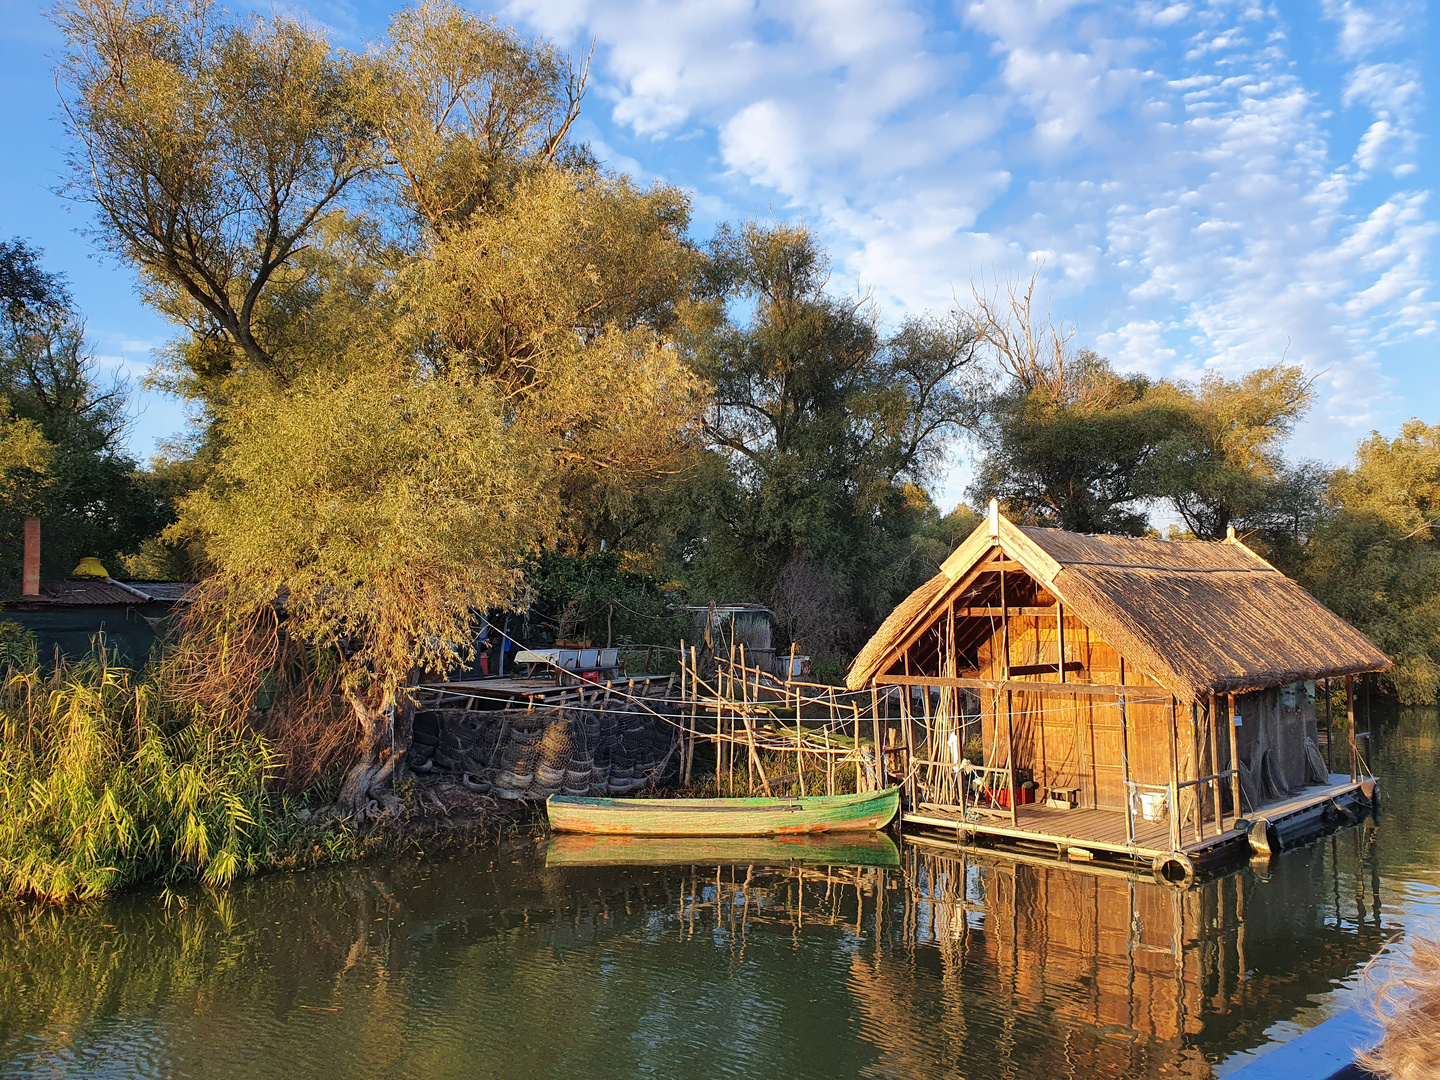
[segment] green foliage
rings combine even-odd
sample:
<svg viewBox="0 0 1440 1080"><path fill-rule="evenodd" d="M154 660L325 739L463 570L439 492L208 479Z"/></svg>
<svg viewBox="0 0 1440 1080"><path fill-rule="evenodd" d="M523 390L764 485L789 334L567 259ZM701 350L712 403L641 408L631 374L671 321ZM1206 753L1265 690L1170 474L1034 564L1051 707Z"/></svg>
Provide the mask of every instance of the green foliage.
<svg viewBox="0 0 1440 1080"><path fill-rule="evenodd" d="M310 242L321 220L376 163L373 126L363 109L370 68L357 57L334 52L321 34L289 17L242 21L205 0L75 0L58 5L53 16L66 41L56 72L64 91L68 129L78 144L70 159L76 190L95 205L101 237L111 251L141 272L150 301L201 339L211 339L210 368L217 375L239 366L284 378L284 364L255 318L287 283L279 275Z"/></svg>
<svg viewBox="0 0 1440 1080"><path fill-rule="evenodd" d="M0 669L9 669L15 671L33 671L39 667L38 643L34 633L17 623L3 620L0 624Z"/></svg>
<svg viewBox="0 0 1440 1080"><path fill-rule="evenodd" d="M1403 703L1433 702L1440 691L1440 538L1435 535L1440 519L1440 425L1429 426L1412 419L1392 441L1375 433L1358 447L1354 465L1332 474L1328 495L1330 510L1305 548L1299 570L1301 580L1325 604L1368 634L1396 663L1389 678Z"/></svg>
<svg viewBox="0 0 1440 1080"><path fill-rule="evenodd" d="M633 567L633 560L611 549L579 556L550 551L543 552L527 576L533 582L534 594L526 616L530 628L557 640L589 640L597 645L674 644L688 624L683 609L676 610L676 589Z"/></svg>
<svg viewBox="0 0 1440 1080"><path fill-rule="evenodd" d="M101 386L94 357L85 345L82 322L62 277L40 269L40 252L18 240L0 244L0 282L5 282L0 301L0 396L6 403L0 425L0 540L15 556L10 565L18 566L20 520L30 515L43 521L42 572L47 577L67 576L82 556L95 555L117 570L119 557L172 520L169 505L152 490L123 446L127 386L122 382Z"/></svg>
<svg viewBox="0 0 1440 1080"><path fill-rule="evenodd" d="M0 696L0 892L52 901L101 896L132 883L155 878L169 882L193 880L220 886L265 864L274 816L263 784L274 760L262 741L252 733L159 705L154 684L106 664L102 653L71 667L64 666L47 675L35 669L13 673Z"/></svg>
<svg viewBox="0 0 1440 1080"><path fill-rule="evenodd" d="M856 632L898 599L897 567L903 564L910 532L926 501L921 490L967 415L969 397L963 384L973 340L958 323L912 318L888 339L879 334L869 301L837 299L827 291L828 262L812 235L805 228L751 223L738 230L722 228L709 248L708 289L717 299L690 312L685 339L697 371L717 388L704 433L721 467L707 470L704 512L690 522L704 548L691 574L735 599L784 601L781 594L820 590L832 597L827 628L809 630L815 648L853 647ZM745 323L733 322L723 303L749 306ZM848 611L850 630L835 621Z"/></svg>
<svg viewBox="0 0 1440 1080"><path fill-rule="evenodd" d="M224 445L211 483L184 501L181 527L203 538L216 571L209 584L233 611L262 610L283 597L290 632L303 641L345 649L358 682L373 681L390 694L413 665L439 671L453 666L468 646L473 611L510 606L521 596L521 567L552 510L546 491L544 463L502 419L499 400L483 388L371 370L338 380L313 375L284 390L253 393L221 415Z"/></svg>
<svg viewBox="0 0 1440 1080"><path fill-rule="evenodd" d="M1313 378L1296 366L1277 365L1252 371L1235 381L1211 372L1197 384L1175 386L1180 419L1156 449L1138 486L1148 494L1168 501L1197 539L1224 540L1228 528L1274 531L1295 520L1295 490L1304 477L1286 466L1280 449L1313 402Z"/></svg>
<svg viewBox="0 0 1440 1080"><path fill-rule="evenodd" d="M1062 380L1036 380L1032 386L1016 378L988 404L989 422L979 434L984 453L969 495L980 504L995 496L1019 520L1088 533L1143 533L1148 527L1142 477L1161 443L1185 423L1185 409L1168 387L1154 385L1146 376L1117 374L1105 360L1087 351L1070 360Z"/></svg>

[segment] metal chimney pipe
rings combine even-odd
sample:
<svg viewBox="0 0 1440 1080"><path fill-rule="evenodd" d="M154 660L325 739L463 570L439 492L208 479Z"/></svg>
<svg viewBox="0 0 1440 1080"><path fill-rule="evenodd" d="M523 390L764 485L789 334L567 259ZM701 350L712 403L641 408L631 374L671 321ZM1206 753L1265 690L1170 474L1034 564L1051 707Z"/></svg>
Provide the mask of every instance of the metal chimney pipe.
<svg viewBox="0 0 1440 1080"><path fill-rule="evenodd" d="M40 593L40 520L32 517L25 520L24 534L23 595L29 597L38 597Z"/></svg>

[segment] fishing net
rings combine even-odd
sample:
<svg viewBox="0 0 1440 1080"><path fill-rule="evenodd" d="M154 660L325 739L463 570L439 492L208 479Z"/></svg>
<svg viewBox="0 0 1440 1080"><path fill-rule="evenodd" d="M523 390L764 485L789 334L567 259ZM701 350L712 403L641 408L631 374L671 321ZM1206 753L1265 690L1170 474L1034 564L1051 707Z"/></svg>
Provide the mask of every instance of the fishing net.
<svg viewBox="0 0 1440 1080"><path fill-rule="evenodd" d="M554 794L585 796L623 795L666 782L679 772L678 727L637 704L628 703L595 709L553 707L530 710L479 711L464 709L438 709L417 713L409 764L416 772L457 772L468 789L505 800L543 800Z"/></svg>

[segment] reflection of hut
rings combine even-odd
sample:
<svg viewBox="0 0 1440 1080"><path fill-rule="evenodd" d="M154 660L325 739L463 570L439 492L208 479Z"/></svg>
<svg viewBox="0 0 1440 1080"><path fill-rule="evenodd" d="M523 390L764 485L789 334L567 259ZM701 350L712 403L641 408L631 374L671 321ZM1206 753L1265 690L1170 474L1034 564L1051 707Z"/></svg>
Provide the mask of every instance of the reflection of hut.
<svg viewBox="0 0 1440 1080"><path fill-rule="evenodd" d="M901 743L913 762L905 821L965 831L1149 859L1184 877L1195 863L1244 838L1245 818L1264 816L1281 831L1318 818L1327 804L1360 799L1359 775L1332 776L1316 746L1315 680L1388 669L1389 662L1374 644L1233 538L1219 545L1084 535L1012 525L992 504L990 516L933 577L894 611L853 663L848 686L909 687L902 699Z"/></svg>
<svg viewBox="0 0 1440 1080"><path fill-rule="evenodd" d="M904 952L855 953L848 984L881 1055L878 1074L905 1076L1160 1076L1210 1078L1214 1062L1238 1048L1264 1043L1267 1029L1363 966L1386 937L1378 918L1366 920L1365 842L1354 832L1283 856L1289 862L1277 880L1259 888L1248 873L1232 874L1183 891L1107 867L1082 867L949 845L906 845L904 909L891 917L903 930ZM1343 872L1355 896L1329 898L1314 882Z"/></svg>

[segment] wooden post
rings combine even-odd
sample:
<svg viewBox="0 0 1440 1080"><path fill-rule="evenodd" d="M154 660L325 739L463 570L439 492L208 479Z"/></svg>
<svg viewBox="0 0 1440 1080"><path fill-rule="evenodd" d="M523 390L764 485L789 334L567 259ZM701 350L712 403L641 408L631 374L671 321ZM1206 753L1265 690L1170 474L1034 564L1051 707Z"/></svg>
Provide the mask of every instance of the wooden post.
<svg viewBox="0 0 1440 1080"><path fill-rule="evenodd" d="M934 743L929 692L929 685L921 686L923 697L923 715L925 727L925 757L930 760L936 760L937 756ZM926 766L927 782L934 774L934 766ZM932 801L937 797L933 790L928 793Z"/></svg>
<svg viewBox="0 0 1440 1080"><path fill-rule="evenodd" d="M1059 681L1063 683L1067 682L1065 667L1066 660L1065 655L1065 635L1063 605L1057 598L1056 606L1057 618L1058 665Z"/></svg>
<svg viewBox="0 0 1440 1080"><path fill-rule="evenodd" d="M1007 702L1006 719L1007 723L1007 770L1010 795L1010 808L1012 824L1018 824L1018 789L1015 779L1015 772L1013 738L1013 691L1007 690L1006 694ZM1003 568L999 571L1003 649L1002 679L1010 680L1011 658L1011 650L1006 572Z"/></svg>
<svg viewBox="0 0 1440 1080"><path fill-rule="evenodd" d="M1327 737L1326 756L1327 772L1333 771L1333 723L1331 698L1328 677L1323 682L1325 701L1326 735Z"/></svg>
<svg viewBox="0 0 1440 1080"><path fill-rule="evenodd" d="M744 674L744 647L742 643L737 650L740 667L740 677L739 681L740 693L739 711L745 730L747 750L747 793L753 796L755 781L755 760L750 718L746 700L747 686ZM732 667L732 679L734 670Z"/></svg>
<svg viewBox="0 0 1440 1080"><path fill-rule="evenodd" d="M1193 775L1185 777L1187 781L1195 781L1192 798L1193 820L1196 841L1203 840L1203 787L1199 782L1200 777L1206 774L1202 771L1203 751L1200 732L1198 704L1192 701L1190 713Z"/></svg>
<svg viewBox="0 0 1440 1080"><path fill-rule="evenodd" d="M1013 691L1007 689L1007 768L1010 796L1010 808L1012 824L1018 825L1018 788L1015 781L1013 737Z"/></svg>
<svg viewBox="0 0 1440 1080"><path fill-rule="evenodd" d="M825 703L829 708L829 720L825 721L825 794L834 796L835 790L835 690L832 686L825 693Z"/></svg>
<svg viewBox="0 0 1440 1080"><path fill-rule="evenodd" d="M1176 698L1172 695L1170 701L1170 805L1171 809L1169 817L1170 836L1173 852L1181 849L1181 833L1179 815L1179 796L1180 786L1178 751L1178 723Z"/></svg>
<svg viewBox="0 0 1440 1080"><path fill-rule="evenodd" d="M1367 738L1365 744L1368 754L1373 755L1373 721L1371 697L1372 688L1374 679L1372 673L1362 673L1361 678L1363 682L1365 692L1364 699L1365 703L1366 731ZM1359 775L1360 764L1357 758L1357 779Z"/></svg>
<svg viewBox="0 0 1440 1080"><path fill-rule="evenodd" d="M688 747L688 738L689 730L688 719L683 712L683 707L688 701L685 658L682 639L679 655L679 683L681 707L680 762L680 779L682 786L688 783L685 767L685 758Z"/></svg>
<svg viewBox="0 0 1440 1080"><path fill-rule="evenodd" d="M1223 817L1221 803L1221 789L1218 777L1219 769L1218 748L1218 697L1212 693L1208 710L1210 755L1211 759L1211 775L1217 777L1210 782L1213 806L1214 826L1217 837L1223 830Z"/></svg>
<svg viewBox="0 0 1440 1080"><path fill-rule="evenodd" d="M691 646L691 688L692 692L690 725L691 731L690 743L686 763L686 780L687 784L693 781L693 761L698 732L699 694L696 671L696 652L694 646Z"/></svg>
<svg viewBox="0 0 1440 1080"><path fill-rule="evenodd" d="M1133 845L1135 841L1135 830L1133 800L1129 759L1128 723L1125 692L1125 669L1123 656L1120 661L1120 690L1118 700L1121 734L1122 766L1122 778L1125 803L1127 844Z"/></svg>
<svg viewBox="0 0 1440 1080"><path fill-rule="evenodd" d="M1238 743L1235 723L1236 707L1235 694L1227 695L1228 708L1227 723L1229 730L1229 743L1231 778L1232 808L1232 825L1243 816L1241 804L1241 790L1239 774Z"/></svg>
<svg viewBox="0 0 1440 1080"><path fill-rule="evenodd" d="M864 791L863 760L860 750L860 712L858 702L852 702L852 708L854 715L853 743L856 760L856 793L858 794Z"/></svg>
<svg viewBox="0 0 1440 1080"><path fill-rule="evenodd" d="M734 796L734 721L730 702L733 686L733 676L727 667L722 673L717 662L717 714L724 717L725 736L724 745L727 793Z"/></svg>
<svg viewBox="0 0 1440 1080"><path fill-rule="evenodd" d="M900 722L905 754L905 782L906 808L913 811L915 807L915 774L911 709L911 689L907 685L898 691Z"/></svg>
<svg viewBox="0 0 1440 1080"><path fill-rule="evenodd" d="M1349 742L1351 766L1350 771L1352 781L1358 779L1358 749L1355 734L1355 719L1353 675L1346 674L1347 718L1349 732Z"/></svg>
<svg viewBox="0 0 1440 1080"><path fill-rule="evenodd" d="M872 681L871 697L872 701L872 734L874 742L876 781L879 790L884 790L887 786L887 780L884 747L882 741L882 726L880 716L878 693Z"/></svg>

